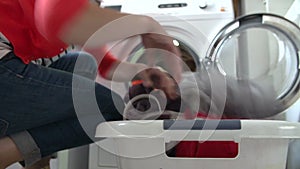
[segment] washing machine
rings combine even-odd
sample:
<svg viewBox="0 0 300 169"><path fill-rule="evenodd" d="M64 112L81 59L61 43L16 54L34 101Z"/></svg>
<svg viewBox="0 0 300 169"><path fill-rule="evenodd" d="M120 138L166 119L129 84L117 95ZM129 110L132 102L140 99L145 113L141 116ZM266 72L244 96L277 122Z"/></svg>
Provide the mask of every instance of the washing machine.
<svg viewBox="0 0 300 169"><path fill-rule="evenodd" d="M210 43L220 30L221 28L234 19L234 14L233 5L231 0L186 0L182 1L176 0L148 0L144 1L138 0L102 0L100 7L104 8L108 8L122 12L146 15L151 16L161 24L170 36L174 38L174 45L178 46L183 55L183 59L186 64L187 71L191 71L194 72L201 67L201 63L204 58ZM110 52L111 52L122 60L135 63L139 62L143 63L145 61L142 54L143 52L143 48L140 39L136 38L117 41L108 44ZM91 169L117 168L115 156L95 145L91 145L90 150L89 164ZM111 88L123 97L126 93L126 85L107 81L98 76L97 81ZM230 49L229 53L234 53Z"/></svg>
<svg viewBox="0 0 300 169"><path fill-rule="evenodd" d="M231 0L202 0L198 1L190 0L181 1L175 0L154 0L148 1L126 0L120 0L116 1L112 0L106 0L101 3L101 6L105 8L111 8L123 12L137 14L148 15L152 17L162 25L169 35L174 38L174 44L178 46L182 51L185 54L192 58L196 67L199 66L199 62L204 56L210 42L220 29L226 24L234 19L234 14L232 2ZM130 43L126 42L122 42L123 49L120 44L116 46L111 50L118 50L123 52L122 57L130 56L130 54L139 49L139 41L132 44L132 40ZM127 58L127 61L134 58Z"/></svg>
<svg viewBox="0 0 300 169"><path fill-rule="evenodd" d="M221 28L234 19L234 14L233 5L231 0L198 0L200 1L188 0L183 1L175 0L149 0L145 1L131 0L103 0L100 6L104 8L108 8L119 11L128 13L146 15L151 16L160 23L171 37L173 38L174 45L178 46L182 53L182 59L185 64L184 68L188 69L188 71L196 71L200 66L201 61L204 57L211 41ZM109 44L109 50L116 56L123 60L131 62L139 62L143 63L146 59L143 56L143 47L139 38L131 39L125 39ZM124 87L120 84L105 81L99 77L97 81L111 88L123 96ZM229 56L233 56L236 51L227 50ZM159 58L156 58L156 65L159 65ZM231 67L231 71L235 71L235 67Z"/></svg>

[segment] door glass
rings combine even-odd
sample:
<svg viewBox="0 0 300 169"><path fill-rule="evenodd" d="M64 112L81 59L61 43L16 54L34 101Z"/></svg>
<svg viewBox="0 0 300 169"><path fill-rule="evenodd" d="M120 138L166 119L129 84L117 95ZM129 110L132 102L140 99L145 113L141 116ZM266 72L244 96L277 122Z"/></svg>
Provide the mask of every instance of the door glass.
<svg viewBox="0 0 300 169"><path fill-rule="evenodd" d="M258 28L252 28L250 29L246 29L231 36L224 42L218 53L219 62L226 75L234 77L238 79L250 79L262 84L266 83L272 86L278 98L283 97L288 90L293 86L298 72L296 52L290 40L283 34L277 31L272 31L268 29Z"/></svg>
<svg viewBox="0 0 300 169"><path fill-rule="evenodd" d="M174 45L179 47L178 48L180 49L182 56L181 54L181 58L183 62L183 71L190 71L194 72L196 71L198 66L200 66L199 61L199 57L190 47L180 40L174 39ZM132 51L128 59L128 61L135 63L143 63L148 64L146 63L150 60L144 54L144 49L142 45L140 44ZM152 58L150 59L154 61L154 65L159 67L164 68L163 61L159 56L151 55Z"/></svg>

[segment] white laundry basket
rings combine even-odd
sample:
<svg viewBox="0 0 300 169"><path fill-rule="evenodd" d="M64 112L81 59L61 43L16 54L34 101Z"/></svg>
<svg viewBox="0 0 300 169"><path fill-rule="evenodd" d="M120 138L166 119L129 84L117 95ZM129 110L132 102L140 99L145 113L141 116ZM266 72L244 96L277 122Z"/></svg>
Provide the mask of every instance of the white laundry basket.
<svg viewBox="0 0 300 169"><path fill-rule="evenodd" d="M119 169L220 169L224 168L229 169L285 169L286 165L287 151L290 140L300 138L300 124L282 121L258 120L154 120L152 121L145 120L141 121L121 121L101 123L97 128L96 133L96 137L105 138L97 144L103 148L118 156L118 165ZM181 141L233 141L237 143L239 148L237 157L232 158L192 158L172 157L166 156L166 143L178 142Z"/></svg>

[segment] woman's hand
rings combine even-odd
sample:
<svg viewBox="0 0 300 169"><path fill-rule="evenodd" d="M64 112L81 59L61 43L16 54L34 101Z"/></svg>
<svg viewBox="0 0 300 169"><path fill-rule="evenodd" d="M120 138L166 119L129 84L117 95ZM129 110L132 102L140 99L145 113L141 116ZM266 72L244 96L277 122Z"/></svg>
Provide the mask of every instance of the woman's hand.
<svg viewBox="0 0 300 169"><path fill-rule="evenodd" d="M155 89L159 89L163 91L166 95L167 97L171 99L175 99L179 96L177 92L177 84L175 80L166 72L158 68L146 68L148 69L144 69L137 75L142 79L144 87L152 87Z"/></svg>
<svg viewBox="0 0 300 169"><path fill-rule="evenodd" d="M151 61L151 59L156 57L156 56L163 60L164 66L163 68L178 82L180 81L181 77L182 68L181 61L181 53L178 47L176 47L173 43L174 39L169 36L161 34L151 33L141 34L143 44L146 49L148 57ZM148 66L152 66L154 65L150 65Z"/></svg>
<svg viewBox="0 0 300 169"><path fill-rule="evenodd" d="M120 82L127 82L131 81L136 77L137 77L143 81L143 85L146 87L150 87L161 90L165 93L168 98L173 99L177 98L178 97L177 88L177 84L175 80L165 71L161 69L153 67L150 67L144 64L138 63L120 62L116 62L113 67L108 74L109 80Z"/></svg>

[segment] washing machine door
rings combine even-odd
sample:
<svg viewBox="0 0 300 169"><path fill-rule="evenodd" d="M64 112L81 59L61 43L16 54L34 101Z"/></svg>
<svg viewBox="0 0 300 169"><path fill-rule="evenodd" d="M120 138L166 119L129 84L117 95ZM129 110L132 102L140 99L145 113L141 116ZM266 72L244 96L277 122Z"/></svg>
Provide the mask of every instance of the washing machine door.
<svg viewBox="0 0 300 169"><path fill-rule="evenodd" d="M178 47L181 51L182 55L182 70L185 72L195 72L202 66L201 61L205 56L209 43L207 36L203 33L197 28L188 22L184 20L170 16L164 15L154 15L153 18L157 19L164 28L168 34L173 38L173 44ZM166 66L164 64L164 52L157 51L158 53L151 55L145 54L149 51L157 50L155 49L145 49L142 44L141 40L139 36L135 36L117 41L108 44L108 50L121 60L132 63L144 63L149 66L158 67L165 69L172 75L172 72L168 71ZM131 84L132 83L116 83L99 78L98 81L104 85L109 87L123 97L125 96ZM131 80L134 81L138 79L134 78Z"/></svg>
<svg viewBox="0 0 300 169"><path fill-rule="evenodd" d="M169 35L173 38L173 44L179 48L182 54L183 65L184 71L190 71L195 72L201 65L200 60L204 58L207 49L209 45L208 39L200 30L189 23L176 17L176 25L173 17L171 16L162 16L154 16L157 20L161 20L167 18L173 21L161 22L161 24ZM127 61L133 63L145 63L149 61L149 57L154 62L151 66L158 66L164 68L162 64L164 58L160 55L154 56L145 55L145 50L141 42L140 37L132 37L130 38L121 40L111 45L110 52L114 53L117 56L122 60ZM151 48L146 50L152 50Z"/></svg>
<svg viewBox="0 0 300 169"><path fill-rule="evenodd" d="M299 89L299 68L300 30L298 26L286 19L277 15L265 13L246 15L236 19L228 24L219 32L210 45L203 63L207 69L217 69L220 73L224 75L225 79L233 79L238 83L242 84L246 81L251 81L251 85L255 85L262 89L258 94L272 96L275 101L264 105L269 108L264 112L255 113L250 116L241 115L241 117L262 118L272 116L282 112L293 104L299 97L300 92ZM247 99L247 95L241 96ZM256 98L247 100L250 102ZM255 107L254 103L252 106Z"/></svg>

